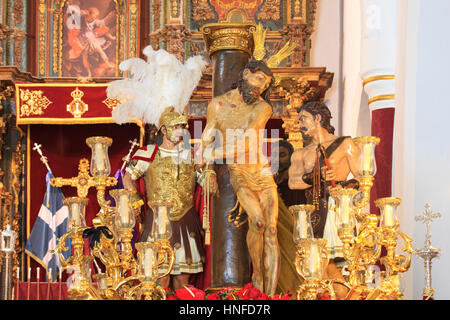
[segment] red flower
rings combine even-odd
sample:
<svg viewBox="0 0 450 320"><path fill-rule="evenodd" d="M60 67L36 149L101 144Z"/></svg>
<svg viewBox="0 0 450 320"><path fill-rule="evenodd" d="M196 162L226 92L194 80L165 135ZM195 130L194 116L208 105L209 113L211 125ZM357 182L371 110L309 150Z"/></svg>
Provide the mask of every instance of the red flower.
<svg viewBox="0 0 450 320"><path fill-rule="evenodd" d="M240 289L236 294L239 298L241 300L248 300L249 298L249 291L248 289L244 287L245 288Z"/></svg>
<svg viewBox="0 0 450 320"><path fill-rule="evenodd" d="M287 294L283 295L274 295L271 300L291 300L291 296L290 294Z"/></svg>
<svg viewBox="0 0 450 320"><path fill-rule="evenodd" d="M205 296L205 292L194 287L190 285L188 285L183 288L179 289L176 290L175 295L179 300L204 300Z"/></svg>
<svg viewBox="0 0 450 320"><path fill-rule="evenodd" d="M260 291L260 295L254 300L270 300L268 296L266 295L268 294L262 293Z"/></svg>
<svg viewBox="0 0 450 320"><path fill-rule="evenodd" d="M207 300L221 300L221 297L216 293L212 293L214 294L209 294L206 299Z"/></svg>
<svg viewBox="0 0 450 320"><path fill-rule="evenodd" d="M249 291L248 295L249 299L258 299L258 298L261 294L260 290L256 288L253 287L249 289Z"/></svg>

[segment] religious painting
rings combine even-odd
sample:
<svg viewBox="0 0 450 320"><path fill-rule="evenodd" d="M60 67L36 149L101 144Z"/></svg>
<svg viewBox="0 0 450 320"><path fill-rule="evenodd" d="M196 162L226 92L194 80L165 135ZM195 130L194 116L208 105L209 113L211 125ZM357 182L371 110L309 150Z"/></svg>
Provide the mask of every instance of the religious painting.
<svg viewBox="0 0 450 320"><path fill-rule="evenodd" d="M62 21L61 70L63 77L113 77L116 75L117 57L117 23L116 2L113 0L69 0L64 3Z"/></svg>

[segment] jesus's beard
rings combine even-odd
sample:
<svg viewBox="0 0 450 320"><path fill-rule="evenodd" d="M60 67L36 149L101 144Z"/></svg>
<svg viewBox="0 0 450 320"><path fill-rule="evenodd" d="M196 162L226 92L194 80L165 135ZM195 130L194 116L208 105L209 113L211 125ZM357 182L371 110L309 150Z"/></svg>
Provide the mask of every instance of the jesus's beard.
<svg viewBox="0 0 450 320"><path fill-rule="evenodd" d="M238 83L238 87L239 91L242 95L243 99L246 104L250 105L257 101L258 100L260 95L259 90L259 89L255 87L250 85L245 79L240 79Z"/></svg>

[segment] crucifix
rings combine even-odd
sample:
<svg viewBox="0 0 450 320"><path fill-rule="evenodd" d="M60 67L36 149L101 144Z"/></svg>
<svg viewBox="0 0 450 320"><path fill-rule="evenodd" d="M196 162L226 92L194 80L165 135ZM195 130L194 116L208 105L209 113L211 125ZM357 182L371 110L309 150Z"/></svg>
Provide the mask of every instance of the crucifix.
<svg viewBox="0 0 450 320"><path fill-rule="evenodd" d="M425 247L415 252L418 255L424 260L425 282L425 286L423 290L423 300L434 300L434 290L432 287L431 271L432 265L432 259L438 257L440 253L440 249L433 248L431 244L431 223L433 220L442 216L440 212L433 213L429 204L425 204L425 210L422 216L416 216L415 219L417 221L422 221L426 224Z"/></svg>
<svg viewBox="0 0 450 320"><path fill-rule="evenodd" d="M42 145L35 142L34 145L33 150L37 151L41 157L40 159L44 164L48 170L48 171L52 172L52 171L49 166L47 157L44 156L41 149Z"/></svg>
<svg viewBox="0 0 450 320"><path fill-rule="evenodd" d="M431 248L431 224L434 218L439 218L442 216L440 212L433 213L431 209L430 203L429 205L428 202L425 206L425 210L422 216L416 216L415 219L417 221L422 221L426 224L425 246L429 248L430 246Z"/></svg>
<svg viewBox="0 0 450 320"><path fill-rule="evenodd" d="M130 149L127 155L123 158L122 157L123 163L121 170L123 171L125 167L129 162L131 159L131 154L135 146L139 146L139 142L138 144L137 139L132 140L134 141L129 140L129 142L131 145Z"/></svg>

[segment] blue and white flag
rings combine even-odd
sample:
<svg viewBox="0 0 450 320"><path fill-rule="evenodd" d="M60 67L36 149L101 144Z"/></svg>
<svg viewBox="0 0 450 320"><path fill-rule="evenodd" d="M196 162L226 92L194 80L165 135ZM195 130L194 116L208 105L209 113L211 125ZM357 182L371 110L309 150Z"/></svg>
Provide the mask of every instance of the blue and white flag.
<svg viewBox="0 0 450 320"><path fill-rule="evenodd" d="M54 177L50 170L46 175L46 191L45 196L36 220L26 244L25 251L29 255L42 265L46 269L48 274L50 267L52 270L51 279L55 281L61 266L58 254L53 254L50 252L56 248L59 238L63 236L67 231L68 215L68 207L62 204L64 196L60 188L51 186L50 179ZM71 253L70 239L66 239L66 245L69 249L63 253L64 257L68 258Z"/></svg>

